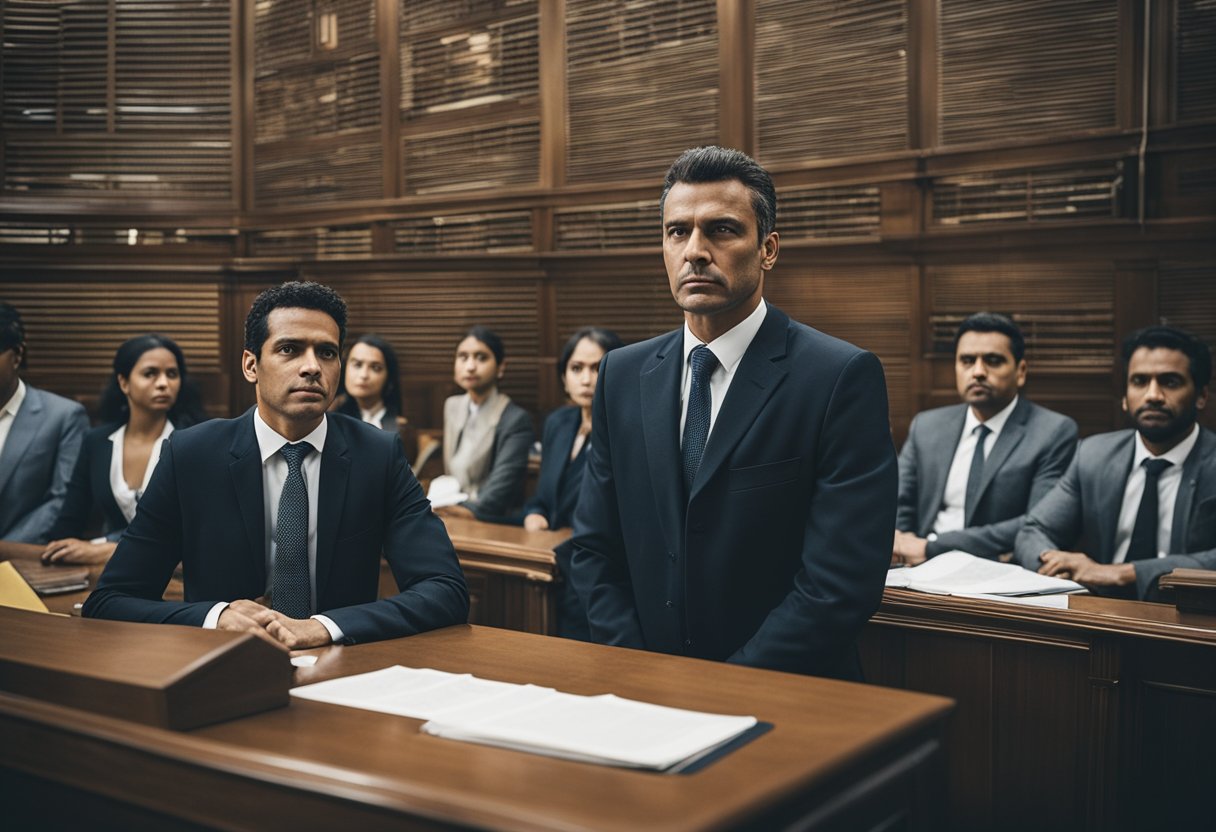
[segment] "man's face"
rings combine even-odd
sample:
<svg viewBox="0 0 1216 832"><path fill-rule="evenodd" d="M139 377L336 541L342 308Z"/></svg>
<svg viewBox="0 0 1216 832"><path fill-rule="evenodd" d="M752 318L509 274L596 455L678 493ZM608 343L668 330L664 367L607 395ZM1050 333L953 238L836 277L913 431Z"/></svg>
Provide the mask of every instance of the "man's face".
<svg viewBox="0 0 1216 832"><path fill-rule="evenodd" d="M1026 361L1014 361L1009 337L1003 333L968 331L960 337L956 351L956 384L960 397L985 419L1001 411L1016 397L1026 378Z"/></svg>
<svg viewBox="0 0 1216 832"><path fill-rule="evenodd" d="M19 381L19 370L22 354L21 347L11 347L0 352L0 406L4 406L15 392Z"/></svg>
<svg viewBox="0 0 1216 832"><path fill-rule="evenodd" d="M335 395L341 366L338 324L324 311L292 307L280 307L271 311L267 318L269 334L258 357L248 351L243 352L243 369L246 379L255 383L259 411L270 426L283 433L279 425L312 426L319 424Z"/></svg>
<svg viewBox="0 0 1216 832"><path fill-rule="evenodd" d="M1206 390L1197 389L1191 377L1188 357L1182 351L1161 347L1156 348L1142 347L1134 352L1129 362L1126 391L1123 401L1123 408L1136 428L1147 441L1157 443L1181 438L1190 431L1206 401Z"/></svg>
<svg viewBox="0 0 1216 832"><path fill-rule="evenodd" d="M738 179L699 184L677 183L668 191L663 210L663 244L665 264L673 297L682 310L692 315L743 320L758 304L762 292L763 274L775 264L778 250L778 235L773 231L762 242L758 238L757 222L749 190Z"/></svg>

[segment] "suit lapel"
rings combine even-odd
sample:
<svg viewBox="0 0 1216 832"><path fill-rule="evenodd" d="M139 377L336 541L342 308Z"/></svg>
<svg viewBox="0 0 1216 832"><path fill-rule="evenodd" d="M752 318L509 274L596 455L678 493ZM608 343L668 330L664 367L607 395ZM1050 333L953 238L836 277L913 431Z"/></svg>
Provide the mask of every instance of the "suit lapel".
<svg viewBox="0 0 1216 832"><path fill-rule="evenodd" d="M266 587L265 517L262 462L259 447L253 427L253 412L251 408L239 421L235 436L229 450L232 457L229 469L250 551L255 554L253 567L258 577L257 587Z"/></svg>
<svg viewBox="0 0 1216 832"><path fill-rule="evenodd" d="M965 526L973 525L973 515L985 492L994 479L997 473L1023 438L1025 434L1025 423L1029 413L1029 406L1025 398L1021 398L998 436L994 445L984 462L979 489L970 513L965 518Z"/></svg>
<svg viewBox="0 0 1216 832"><path fill-rule="evenodd" d="M1189 532L1189 524L1194 498L1203 469L1205 460L1209 459L1216 450L1212 446L1211 435L1201 427L1198 439L1184 463L1181 480L1176 497L1169 552L1186 552Z"/></svg>
<svg viewBox="0 0 1216 832"><path fill-rule="evenodd" d="M330 420L321 461L320 480L318 500L316 572L315 579L317 603L321 606L330 571L336 555L335 546L340 525L350 470L350 462L345 432L339 419Z"/></svg>
<svg viewBox="0 0 1216 832"><path fill-rule="evenodd" d="M1137 433L1133 430L1126 432L1125 438L1119 442L1111 456L1110 463L1113 472L1122 476L1107 476L1099 474L1095 490L1095 509L1098 514L1098 532L1101 537L1099 551L1107 556L1104 562L1109 562L1115 551L1115 542L1119 515L1122 505L1124 492L1134 459L1134 441Z"/></svg>
<svg viewBox="0 0 1216 832"><path fill-rule="evenodd" d="M680 328L661 342L655 354L642 368L640 380L642 427L650 475L662 531L669 551L681 551L683 543L685 506L681 471L679 426L680 412L680 389L683 365L682 342L684 332Z"/></svg>
<svg viewBox="0 0 1216 832"><path fill-rule="evenodd" d="M731 452L754 423L757 416L786 375L788 371L778 362L785 357L788 325L788 317L774 307L770 306L761 327L742 357L710 433L702 461L692 485L690 501L727 460Z"/></svg>
<svg viewBox="0 0 1216 832"><path fill-rule="evenodd" d="M0 494L4 491L29 448L33 446L43 424L41 416L43 405L40 392L26 384L26 393L25 398L13 421L0 458Z"/></svg>

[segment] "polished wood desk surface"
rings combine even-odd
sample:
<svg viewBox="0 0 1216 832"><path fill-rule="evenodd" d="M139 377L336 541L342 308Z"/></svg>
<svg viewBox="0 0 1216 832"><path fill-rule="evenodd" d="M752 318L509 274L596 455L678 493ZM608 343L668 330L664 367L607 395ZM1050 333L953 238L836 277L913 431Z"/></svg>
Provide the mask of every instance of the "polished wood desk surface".
<svg viewBox="0 0 1216 832"><path fill-rule="evenodd" d="M0 765L58 783L97 789L113 799L205 824L219 818L243 828L283 828L287 815L300 816L304 828L399 828L404 818L499 829L699 830L738 827L788 805L804 815L808 800L823 806L894 760L923 760L935 752L951 703L945 698L464 625L393 641L316 650L317 665L296 670L296 685L398 665L471 673L484 678L549 686L577 694L612 693L660 704L723 713L752 714L775 728L694 775L666 775L584 764L437 738L419 732L421 721L297 699L287 707L183 733L161 730L0 693Z"/></svg>
<svg viewBox="0 0 1216 832"><path fill-rule="evenodd" d="M491 556L501 563L505 560L517 563L520 568L536 570L538 579L552 580L555 564L554 549L570 537L571 529L555 531L529 531L520 526L489 523L474 519L453 517L442 517L454 547L462 560L478 556Z"/></svg>

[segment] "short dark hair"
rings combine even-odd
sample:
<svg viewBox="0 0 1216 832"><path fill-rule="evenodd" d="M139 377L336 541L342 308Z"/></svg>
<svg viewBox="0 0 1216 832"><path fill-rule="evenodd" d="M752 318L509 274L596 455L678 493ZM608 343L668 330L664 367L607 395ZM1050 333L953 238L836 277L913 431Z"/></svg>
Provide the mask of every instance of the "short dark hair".
<svg viewBox="0 0 1216 832"><path fill-rule="evenodd" d="M486 345L494 355L497 364L501 364L505 357L505 349L502 339L495 333L483 325L473 325L465 332L461 339L472 337Z"/></svg>
<svg viewBox="0 0 1216 832"><path fill-rule="evenodd" d="M25 369L27 364L25 347L26 335L24 325L19 312L16 308L6 302L0 301L0 352L14 349L20 352L21 356L20 369Z"/></svg>
<svg viewBox="0 0 1216 832"><path fill-rule="evenodd" d="M959 326L955 334L953 344L953 353L957 355L958 344L963 334L967 332L996 332L1006 335L1010 342L1010 349L1016 363L1023 360L1025 353L1025 342L1024 337L1020 329L1011 318L1003 314L988 312L977 312L965 318Z"/></svg>
<svg viewBox="0 0 1216 832"><path fill-rule="evenodd" d="M607 329L592 326L588 326L579 329L569 338L562 350L557 366L557 372L559 380L563 378L570 359L579 342L584 339L591 340L603 349L605 353L622 346L622 341L616 333Z"/></svg>
<svg viewBox="0 0 1216 832"><path fill-rule="evenodd" d="M1140 348L1163 348L1175 350L1184 353L1188 358L1191 378L1197 389L1202 389L1207 386L1211 378L1212 359L1210 349L1202 340L1183 330L1168 326L1151 326L1135 331L1125 338L1122 345L1122 352L1125 374L1133 354Z"/></svg>
<svg viewBox="0 0 1216 832"><path fill-rule="evenodd" d="M394 349L386 339L376 334L365 334L358 337L351 345L351 351L355 345L364 344L379 350L384 358L386 374L385 384L381 392L381 400L386 409L386 414L394 416L402 415L402 400L398 358ZM349 397L339 410L355 417L360 416L358 403ZM346 369L351 353L347 351L340 378L339 392L343 394L347 393L345 382Z"/></svg>
<svg viewBox="0 0 1216 832"><path fill-rule="evenodd" d="M706 146L686 150L676 159L667 171L660 200L660 217L662 217L666 198L672 187L678 183L696 184L735 180L739 181L752 193L752 206L756 217L759 241L763 241L776 227L777 199L775 188L768 172L747 154L737 150L715 146Z"/></svg>
<svg viewBox="0 0 1216 832"><path fill-rule="evenodd" d="M244 349L259 357L261 349L269 336L268 317L273 310L279 308L298 308L318 310L326 313L337 323L339 330L339 348L344 341L347 321L347 306L341 296L331 288L319 283L304 281L290 281L263 291L254 299L245 322L245 338Z"/></svg>
<svg viewBox="0 0 1216 832"><path fill-rule="evenodd" d="M134 368L143 354L153 349L162 348L169 350L174 356L179 370L180 387L176 401L168 413L168 418L175 428L185 428L203 421L207 418L201 402L201 396L189 376L184 355L178 344L168 337L157 334L148 334L128 339L117 349L113 362L113 370L103 391L99 406L101 421L105 423L126 423L130 417L128 400L118 383L119 375L129 379Z"/></svg>

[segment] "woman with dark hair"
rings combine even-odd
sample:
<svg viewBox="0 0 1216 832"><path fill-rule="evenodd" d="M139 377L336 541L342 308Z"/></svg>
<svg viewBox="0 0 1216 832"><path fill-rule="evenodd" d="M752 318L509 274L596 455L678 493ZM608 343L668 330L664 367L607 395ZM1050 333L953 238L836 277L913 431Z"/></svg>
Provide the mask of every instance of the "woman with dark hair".
<svg viewBox="0 0 1216 832"><path fill-rule="evenodd" d="M390 432L398 431L398 417L403 413L398 360L394 349L386 339L374 334L365 334L356 340L348 353L340 384L338 403L334 410Z"/></svg>
<svg viewBox="0 0 1216 832"><path fill-rule="evenodd" d="M466 392L445 400L443 454L445 473L455 480L440 477L432 481L430 496L438 512L452 516L471 516L486 520L500 520L517 511L522 503L528 453L534 437L530 415L497 389L505 370L505 351L501 338L484 326L474 326L469 329L457 348L454 366L454 380ZM445 493L437 486L447 483L453 490Z"/></svg>
<svg viewBox="0 0 1216 832"><path fill-rule="evenodd" d="M149 334L129 339L120 346L113 360L113 371L100 400L101 425L86 434L61 512L50 534L52 539L42 554L42 561L77 564L105 563L111 555L121 534L135 514L136 505L158 461L163 441L176 429L196 424L206 418L196 389L188 378L184 356L176 343L163 335ZM105 536L88 541L80 539L96 514L103 516Z"/></svg>
<svg viewBox="0 0 1216 832"><path fill-rule="evenodd" d="M529 530L559 529L571 526L578 499L592 424L592 408L600 361L607 352L622 345L616 333L596 327L584 327L573 334L564 347L557 366L558 375L573 405L559 408L546 419L543 435L541 468L535 496L525 506L523 524ZM567 576L558 599L558 636L590 641L585 611ZM571 545L567 542L555 550L560 574L569 576Z"/></svg>

